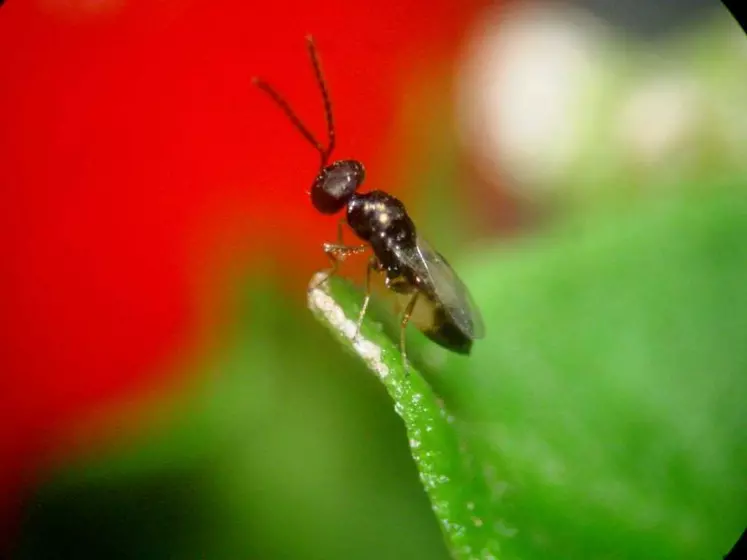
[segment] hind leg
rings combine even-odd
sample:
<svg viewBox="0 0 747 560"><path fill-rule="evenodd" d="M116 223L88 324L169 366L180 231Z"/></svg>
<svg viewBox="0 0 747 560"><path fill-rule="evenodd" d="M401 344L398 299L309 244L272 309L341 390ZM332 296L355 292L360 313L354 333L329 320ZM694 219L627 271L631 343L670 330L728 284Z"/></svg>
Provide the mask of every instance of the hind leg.
<svg viewBox="0 0 747 560"><path fill-rule="evenodd" d="M419 295L419 292L415 292L409 301L402 315L400 333L400 347L403 360L403 365L406 375L410 376L406 354L406 347L405 343L406 339L406 327L410 319Z"/></svg>
<svg viewBox="0 0 747 560"><path fill-rule="evenodd" d="M365 282L365 296L357 322L356 328L355 339L359 336L362 323L371 297L370 278L373 271L379 271L384 270L376 256L371 256L368 263Z"/></svg>

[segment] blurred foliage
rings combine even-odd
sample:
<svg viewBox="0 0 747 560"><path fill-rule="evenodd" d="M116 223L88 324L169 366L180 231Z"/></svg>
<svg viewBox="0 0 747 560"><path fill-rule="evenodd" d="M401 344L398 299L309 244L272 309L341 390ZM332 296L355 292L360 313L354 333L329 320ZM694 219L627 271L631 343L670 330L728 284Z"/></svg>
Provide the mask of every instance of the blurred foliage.
<svg viewBox="0 0 747 560"><path fill-rule="evenodd" d="M481 447L486 467L494 477L497 502L516 537L503 540L507 558L720 558L727 552L747 522L747 490L743 473L747 472L747 413L744 406L747 381L747 199L742 179L727 185L712 184L643 200L625 211L589 217L517 246L479 254L467 277L486 313L489 341L476 345L469 369L448 369L449 393L464 422L464 429Z"/></svg>
<svg viewBox="0 0 747 560"><path fill-rule="evenodd" d="M339 346L305 309L292 306L272 285L250 282L239 289L243 317L225 334L223 344L195 375L195 385L168 402L158 401L159 428L128 445L83 458L53 475L30 502L16 558L316 558L320 559L449 558L409 455L406 435L382 387L358 361L340 352Z"/></svg>
<svg viewBox="0 0 747 560"><path fill-rule="evenodd" d="M574 19L560 7L553 23L558 34L579 42L579 51L568 54L536 53L545 59L545 65L524 77L526 93L531 94L532 79L548 81L547 88L557 88L554 125L543 128L529 117L533 114L520 106L514 108L527 122L522 126L547 131L518 163L506 160L504 174L520 178L512 187L522 196L530 196L535 203L561 207L566 211L588 212L591 205L624 205L643 192L678 189L681 184L699 181L710 184L747 171L743 148L747 140L747 117L744 100L747 96L747 42L743 31L723 7L715 3L698 22L650 40L638 40L619 30L591 25L585 18ZM554 63L576 78L564 84L551 72ZM508 136L519 146L524 130ZM506 156L498 150L491 155L501 161ZM531 31L542 37L541 22ZM503 150L520 149L509 142ZM583 64L576 60L583 54ZM551 136L558 129L560 137Z"/></svg>
<svg viewBox="0 0 747 560"><path fill-rule="evenodd" d="M413 354L458 420L453 423L487 486L492 522L485 527L501 542L500 558L719 558L734 544L747 519L744 473L747 465L747 416L743 404L747 380L747 198L741 185L712 185L650 198L619 212L587 217L502 248L484 248L463 271L487 322L488 338L475 345L471 360L444 353L413 332ZM245 313L197 377L196 387L167 405L166 426L130 446L55 472L28 509L18 558L352 558L444 558L449 557L408 453L407 435L377 379L302 310L289 307L271 286L243 287ZM458 463L466 458L450 448L450 459Z"/></svg>

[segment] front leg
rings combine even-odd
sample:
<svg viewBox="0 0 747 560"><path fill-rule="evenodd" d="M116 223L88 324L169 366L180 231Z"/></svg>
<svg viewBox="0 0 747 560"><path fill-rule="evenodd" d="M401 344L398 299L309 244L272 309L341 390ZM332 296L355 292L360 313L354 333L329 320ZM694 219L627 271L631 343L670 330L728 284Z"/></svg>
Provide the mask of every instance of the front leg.
<svg viewBox="0 0 747 560"><path fill-rule="evenodd" d="M343 239L343 228L344 218L338 222L337 235L337 243L323 243L323 250L329 259L331 264L331 268L325 271L323 275L309 288L309 291L316 289L336 274L339 267L339 263L346 259L349 255L359 254L366 250L367 245L363 244L355 246L345 245Z"/></svg>
<svg viewBox="0 0 747 560"><path fill-rule="evenodd" d="M355 335L354 339L357 340L366 311L371 297L370 279L372 271L380 272L384 269L377 257L374 255L369 258L369 262L367 267L365 283L365 296L357 322Z"/></svg>

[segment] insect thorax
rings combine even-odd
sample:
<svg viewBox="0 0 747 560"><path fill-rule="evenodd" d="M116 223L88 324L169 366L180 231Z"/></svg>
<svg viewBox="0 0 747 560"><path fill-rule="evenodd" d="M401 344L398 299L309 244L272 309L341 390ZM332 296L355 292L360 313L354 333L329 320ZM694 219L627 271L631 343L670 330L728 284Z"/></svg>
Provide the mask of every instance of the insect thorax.
<svg viewBox="0 0 747 560"><path fill-rule="evenodd" d="M365 241L370 241L374 238L391 238L401 242L410 237L414 237L414 227L402 203L395 197L381 191L372 191L364 194L354 194L347 204L347 220L352 229Z"/></svg>
<svg viewBox="0 0 747 560"><path fill-rule="evenodd" d="M362 194L355 194L348 203L346 217L349 225L362 240L371 244L372 249L385 269L395 269L399 267L400 263L395 251L395 247L408 247L416 243L415 228L402 203L395 197L381 191L373 191Z"/></svg>

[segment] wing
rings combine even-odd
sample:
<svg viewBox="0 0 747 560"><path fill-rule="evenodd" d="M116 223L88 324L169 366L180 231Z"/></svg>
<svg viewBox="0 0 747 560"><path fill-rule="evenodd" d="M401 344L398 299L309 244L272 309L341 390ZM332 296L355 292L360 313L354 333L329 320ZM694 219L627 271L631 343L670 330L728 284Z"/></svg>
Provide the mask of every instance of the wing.
<svg viewBox="0 0 747 560"><path fill-rule="evenodd" d="M423 290L431 294L443 307L446 313L457 327L470 339L478 339L483 337L485 333L482 317L467 288L447 261L426 242L419 235L415 246L404 248L398 247L394 250L401 260L405 264L421 279Z"/></svg>

